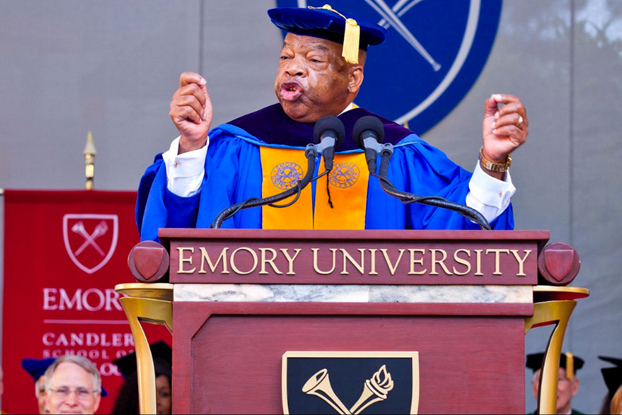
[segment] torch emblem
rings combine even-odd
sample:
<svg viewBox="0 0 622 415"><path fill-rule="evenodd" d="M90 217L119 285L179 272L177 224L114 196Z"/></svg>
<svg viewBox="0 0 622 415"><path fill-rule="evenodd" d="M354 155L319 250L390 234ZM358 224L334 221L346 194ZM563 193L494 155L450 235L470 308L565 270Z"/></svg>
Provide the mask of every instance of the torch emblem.
<svg viewBox="0 0 622 415"><path fill-rule="evenodd" d="M418 352L286 352L283 358L283 407L286 414L301 413L364 414L367 409L374 405L373 413L407 413L416 414L418 409ZM306 378L304 374L316 367L322 367ZM332 379L328 373L335 375Z"/></svg>

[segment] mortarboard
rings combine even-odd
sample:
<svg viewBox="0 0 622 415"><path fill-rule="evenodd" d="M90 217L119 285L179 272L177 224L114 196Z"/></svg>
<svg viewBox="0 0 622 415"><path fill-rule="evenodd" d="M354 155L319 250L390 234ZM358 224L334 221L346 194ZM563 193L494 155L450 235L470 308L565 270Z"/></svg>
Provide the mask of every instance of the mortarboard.
<svg viewBox="0 0 622 415"><path fill-rule="evenodd" d="M57 358L50 357L50 358L37 359L33 358L26 358L22 359L21 364L22 368L32 377L35 382L45 373L48 368Z"/></svg>
<svg viewBox="0 0 622 415"><path fill-rule="evenodd" d="M21 364L22 368L33 378L35 382L42 376L43 376L49 367L57 358L51 357L49 358L38 359L32 358L26 358L22 359ZM109 395L103 385L101 387L101 396L106 397Z"/></svg>
<svg viewBox="0 0 622 415"><path fill-rule="evenodd" d="M560 354L560 360L559 367L566 369L568 379L572 380L577 370L581 369L584 365L584 361L581 357L576 356L569 352ZM527 355L526 362L526 367L531 369L535 372L542 367L544 357L544 353L536 353L534 354Z"/></svg>
<svg viewBox="0 0 622 415"><path fill-rule="evenodd" d="M609 397L612 398L620 386L622 386L622 359L610 357L602 356L598 356L598 358L605 361L616 365L615 367L601 368L601 372L606 385L609 392Z"/></svg>
<svg viewBox="0 0 622 415"><path fill-rule="evenodd" d="M165 341L159 341L154 343L150 344L150 348L154 364L156 375L165 375L171 379L172 373L172 349ZM132 352L122 357L112 361L120 370L123 377L126 378L133 373L137 371L136 352Z"/></svg>
<svg viewBox="0 0 622 415"><path fill-rule="evenodd" d="M358 63L358 49L367 50L368 45L376 45L382 43L386 36L386 29L379 25L365 20L350 13L336 11L327 4L322 7L296 8L276 8L268 10L268 14L274 24L279 28L287 32L305 36L317 37L343 44L343 56L347 62Z"/></svg>

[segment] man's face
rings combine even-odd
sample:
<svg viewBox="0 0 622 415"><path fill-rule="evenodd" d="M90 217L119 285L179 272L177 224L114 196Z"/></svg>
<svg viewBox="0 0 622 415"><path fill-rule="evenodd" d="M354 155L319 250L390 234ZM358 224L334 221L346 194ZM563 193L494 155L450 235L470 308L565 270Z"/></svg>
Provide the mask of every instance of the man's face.
<svg viewBox="0 0 622 415"><path fill-rule="evenodd" d="M94 393L94 378L92 374L88 372L78 365L71 362L62 362L56 369L52 375L50 383L50 389L47 393L46 403L50 413L55 414L71 413L88 414L93 414L97 409L99 405L101 397L99 391Z"/></svg>
<svg viewBox="0 0 622 415"><path fill-rule="evenodd" d="M578 391L579 385L579 381L575 376L572 381L568 379L566 375L566 370L563 368L559 368L558 378L557 401L557 405L556 410L557 414L565 414L569 412L571 408L571 401ZM541 373L541 370L536 371L532 380L532 392L535 398L537 399L539 392L539 385Z"/></svg>
<svg viewBox="0 0 622 415"><path fill-rule="evenodd" d="M275 93L286 114L295 121L307 123L315 122L322 117L328 115L335 116L342 112L357 93L359 84L353 87L352 73L358 70L362 79L362 65L348 65L341 56L342 45L324 39L287 33L281 52L279 66L275 84Z"/></svg>
<svg viewBox="0 0 622 415"><path fill-rule="evenodd" d="M45 386L46 378L43 374L36 382L36 394L38 405L39 410L39 414L45 414L50 412L45 410L46 397L46 393Z"/></svg>

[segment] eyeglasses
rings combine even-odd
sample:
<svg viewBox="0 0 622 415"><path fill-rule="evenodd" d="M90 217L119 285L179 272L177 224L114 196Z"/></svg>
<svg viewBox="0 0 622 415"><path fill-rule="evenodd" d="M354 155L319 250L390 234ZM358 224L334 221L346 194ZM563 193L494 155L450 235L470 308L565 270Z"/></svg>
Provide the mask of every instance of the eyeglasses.
<svg viewBox="0 0 622 415"><path fill-rule="evenodd" d="M571 381L571 380L564 376L560 375L559 377L558 375L558 384L563 383L561 382ZM536 383L539 383L540 381L540 376L536 376L538 377L534 377L533 381Z"/></svg>
<svg viewBox="0 0 622 415"><path fill-rule="evenodd" d="M74 392L78 399L83 401L88 399L94 394L99 393L99 391L91 391L87 389L83 388L72 389L67 387L60 387L62 388L55 389L49 388L51 389L47 389L54 394L54 396L60 399L67 399Z"/></svg>

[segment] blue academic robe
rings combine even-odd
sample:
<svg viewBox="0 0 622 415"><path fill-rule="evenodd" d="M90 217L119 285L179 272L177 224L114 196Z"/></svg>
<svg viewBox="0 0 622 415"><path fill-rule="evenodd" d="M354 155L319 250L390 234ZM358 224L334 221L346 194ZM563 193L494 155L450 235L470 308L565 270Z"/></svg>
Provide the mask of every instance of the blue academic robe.
<svg viewBox="0 0 622 415"><path fill-rule="evenodd" d="M313 124L298 123L288 118L280 105L276 104L217 127L209 133L210 140L205 163L205 174L200 192L191 197L180 197L167 190L166 169L161 155L156 156L153 164L148 167L140 183L136 209L136 219L142 240L158 240L157 233L159 228L209 228L214 218L224 209L252 197L262 197L262 170L260 152L261 146L301 149L313 140ZM444 153L426 143L409 130L389 120L379 117L385 125L385 141L394 144L394 153L389 166L388 177L397 189L422 196L439 196L456 203L465 204L472 174L449 160ZM478 225L450 210L417 204L405 204L385 193L376 178L370 178L367 190L365 229L479 229ZM262 228L261 208L244 209L223 223L223 228ZM351 135L354 123L361 117L372 113L360 107L338 116L345 124L346 137L340 152L358 152ZM494 229L513 229L514 225L511 205L491 224ZM327 190L315 187L314 181L312 192ZM319 166L319 157L316 161L316 172Z"/></svg>

